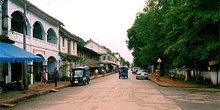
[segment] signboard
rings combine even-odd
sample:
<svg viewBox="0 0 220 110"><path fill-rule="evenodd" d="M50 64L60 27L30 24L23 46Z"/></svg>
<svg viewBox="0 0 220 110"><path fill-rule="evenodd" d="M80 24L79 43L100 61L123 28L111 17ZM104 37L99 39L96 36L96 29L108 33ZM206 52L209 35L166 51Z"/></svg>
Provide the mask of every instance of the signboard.
<svg viewBox="0 0 220 110"><path fill-rule="evenodd" d="M161 63L162 61L159 57L157 61L159 63Z"/></svg>

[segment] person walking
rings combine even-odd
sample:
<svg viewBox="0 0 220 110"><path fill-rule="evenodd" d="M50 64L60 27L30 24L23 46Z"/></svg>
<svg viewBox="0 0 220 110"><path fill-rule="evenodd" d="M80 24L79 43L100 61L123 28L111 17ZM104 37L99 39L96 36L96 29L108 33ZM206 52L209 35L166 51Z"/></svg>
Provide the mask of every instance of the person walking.
<svg viewBox="0 0 220 110"><path fill-rule="evenodd" d="M160 69L156 69L155 71L157 79L157 81L160 81Z"/></svg>
<svg viewBox="0 0 220 110"><path fill-rule="evenodd" d="M103 68L101 72L102 72L102 77L106 76L105 75L105 70Z"/></svg>
<svg viewBox="0 0 220 110"><path fill-rule="evenodd" d="M41 75L41 83L46 84L47 81L46 76L46 72L44 68Z"/></svg>
<svg viewBox="0 0 220 110"><path fill-rule="evenodd" d="M55 87L57 87L58 77L59 79L59 73L57 69L57 67L55 67L54 70L53 75L54 79Z"/></svg>
<svg viewBox="0 0 220 110"><path fill-rule="evenodd" d="M95 72L95 78L99 77L98 76L98 69L96 69Z"/></svg>

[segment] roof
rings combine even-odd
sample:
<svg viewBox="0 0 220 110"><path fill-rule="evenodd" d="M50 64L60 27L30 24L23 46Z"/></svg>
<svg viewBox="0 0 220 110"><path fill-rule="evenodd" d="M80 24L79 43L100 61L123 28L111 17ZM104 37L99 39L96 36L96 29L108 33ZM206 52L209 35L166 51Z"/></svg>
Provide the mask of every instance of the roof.
<svg viewBox="0 0 220 110"><path fill-rule="evenodd" d="M86 42L87 45L89 42L92 42L100 47L103 47L91 39L90 39L87 41Z"/></svg>
<svg viewBox="0 0 220 110"><path fill-rule="evenodd" d="M88 59L81 64L86 65L92 68L93 67L100 67L99 63L100 62L95 60L89 59Z"/></svg>
<svg viewBox="0 0 220 110"><path fill-rule="evenodd" d="M27 10L30 11L35 14L39 17L43 19L48 21L49 22L53 23L54 24L61 25L65 25L63 23L50 15L46 13L40 9L39 8L28 1L26 0L11 0L11 2L17 3L22 6L25 4L27 5Z"/></svg>
<svg viewBox="0 0 220 110"><path fill-rule="evenodd" d="M81 67L76 67L72 68L72 70L76 70L80 69L89 70L90 69L89 66L79 66Z"/></svg>
<svg viewBox="0 0 220 110"><path fill-rule="evenodd" d="M79 40L77 36L71 33L64 28L65 27L60 26L59 30L61 34L62 33L64 36L61 37L65 37L70 38L78 42L79 42Z"/></svg>
<svg viewBox="0 0 220 110"><path fill-rule="evenodd" d="M83 46L79 45L77 45L77 49L78 48L82 50L90 53L94 55L101 56L100 54L94 51L93 50Z"/></svg>
<svg viewBox="0 0 220 110"><path fill-rule="evenodd" d="M59 54L63 59L72 61L76 61L80 59L80 57L73 55L68 54L60 52L59 53Z"/></svg>
<svg viewBox="0 0 220 110"><path fill-rule="evenodd" d="M40 62L44 59L43 58L27 51L20 48L12 44L11 44L0 42L0 62L34 62L32 61L36 62Z"/></svg>

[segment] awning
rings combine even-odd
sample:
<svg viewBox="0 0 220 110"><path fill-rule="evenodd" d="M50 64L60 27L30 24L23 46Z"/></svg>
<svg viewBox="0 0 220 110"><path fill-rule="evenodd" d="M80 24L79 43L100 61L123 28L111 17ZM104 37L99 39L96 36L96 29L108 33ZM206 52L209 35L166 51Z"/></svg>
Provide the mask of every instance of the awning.
<svg viewBox="0 0 220 110"><path fill-rule="evenodd" d="M87 60L83 62L83 65L86 65L90 67L100 67L99 62L95 60L91 59L87 59Z"/></svg>
<svg viewBox="0 0 220 110"><path fill-rule="evenodd" d="M62 58L63 59L72 61L76 61L80 59L80 57L74 55L70 55L65 53L59 52L59 54Z"/></svg>
<svg viewBox="0 0 220 110"><path fill-rule="evenodd" d="M0 42L0 62L40 62L44 59L41 57L36 55L22 49L12 44L11 44Z"/></svg>

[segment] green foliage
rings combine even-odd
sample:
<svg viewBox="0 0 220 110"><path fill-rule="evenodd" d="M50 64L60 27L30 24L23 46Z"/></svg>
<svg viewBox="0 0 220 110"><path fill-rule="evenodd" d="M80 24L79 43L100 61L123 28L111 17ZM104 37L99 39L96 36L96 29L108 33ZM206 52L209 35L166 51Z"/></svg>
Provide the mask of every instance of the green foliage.
<svg viewBox="0 0 220 110"><path fill-rule="evenodd" d="M87 59L83 56L81 57L80 58L77 62L79 64L80 64L81 67L82 63L86 61Z"/></svg>
<svg viewBox="0 0 220 110"><path fill-rule="evenodd" d="M142 13L138 13L135 21L132 27L127 31L128 43L128 49L133 50L134 62L135 66L142 66L142 67L157 63L156 61L158 57L162 58L166 67L175 66L181 66L185 65L189 67L194 67L199 63L197 62L206 61L208 64L208 61L213 60L220 62L220 58L219 51L220 50L219 31L220 16L219 11L219 2L214 0L209 1L205 0L183 0L179 1L167 0L151 0Z"/></svg>
<svg viewBox="0 0 220 110"><path fill-rule="evenodd" d="M65 63L61 65L59 69L60 69L60 77L66 77L67 73L67 71L69 64L67 62L63 62Z"/></svg>
<svg viewBox="0 0 220 110"><path fill-rule="evenodd" d="M69 77L65 76L61 76L60 80L63 81L68 81L69 79Z"/></svg>
<svg viewBox="0 0 220 110"><path fill-rule="evenodd" d="M110 70L106 70L106 73L110 73Z"/></svg>
<svg viewBox="0 0 220 110"><path fill-rule="evenodd" d="M48 74L48 80L49 82L53 81L53 74Z"/></svg>
<svg viewBox="0 0 220 110"><path fill-rule="evenodd" d="M121 57L121 59L120 60L122 65L125 65L129 67L130 65L129 61L126 61L125 59Z"/></svg>

